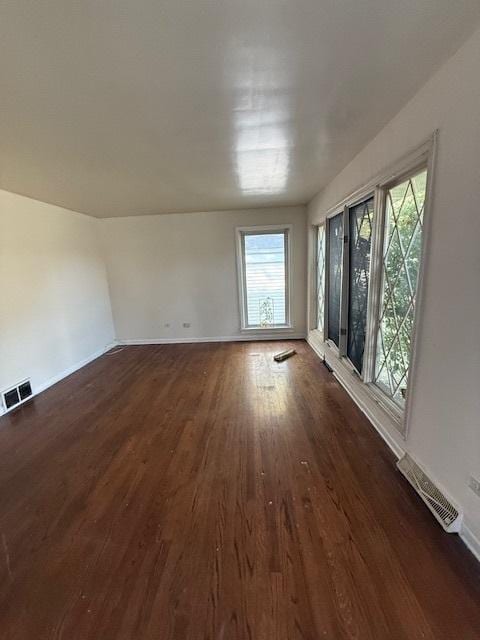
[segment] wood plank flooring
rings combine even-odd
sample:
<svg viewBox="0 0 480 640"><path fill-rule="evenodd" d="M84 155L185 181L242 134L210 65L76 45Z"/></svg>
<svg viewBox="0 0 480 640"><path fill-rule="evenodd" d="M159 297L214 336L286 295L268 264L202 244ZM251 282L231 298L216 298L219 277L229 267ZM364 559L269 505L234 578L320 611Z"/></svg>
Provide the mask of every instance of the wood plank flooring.
<svg viewBox="0 0 480 640"><path fill-rule="evenodd" d="M478 564L456 536L444 534L395 468L392 455L361 413L304 341L127 347L99 359L36 398L32 404L0 420L0 639L7 640L476 640L480 639L480 573ZM293 346L299 353L284 363L274 363L272 354Z"/></svg>

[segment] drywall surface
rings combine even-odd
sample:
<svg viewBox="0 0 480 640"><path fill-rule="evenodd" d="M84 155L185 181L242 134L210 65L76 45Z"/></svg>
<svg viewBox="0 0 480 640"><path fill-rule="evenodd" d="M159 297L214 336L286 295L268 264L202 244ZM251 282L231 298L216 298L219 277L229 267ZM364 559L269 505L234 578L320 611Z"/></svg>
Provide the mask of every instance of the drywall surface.
<svg viewBox="0 0 480 640"><path fill-rule="evenodd" d="M100 221L106 258L113 312L117 338L124 341L187 340L241 337L236 256L236 226L293 224L291 240L292 282L291 302L293 333L304 336L306 327L306 214L304 206L287 208L114 218Z"/></svg>
<svg viewBox="0 0 480 640"><path fill-rule="evenodd" d="M0 281L2 285L2 298L0 304L0 390L4 389L26 378L30 378L34 392L42 389L105 349L114 340L113 327L105 267L98 240L98 221L89 217L7 192L0 190Z"/></svg>
<svg viewBox="0 0 480 640"><path fill-rule="evenodd" d="M313 225L321 221L326 211L418 145L438 127L439 133L430 229L424 284L424 302L419 332L418 363L413 382L413 399L410 425L406 443L395 431L390 434L405 449L411 452L464 510L466 527L480 541L480 499L467 486L468 475L480 478L480 245L480 31L477 31L396 116L308 206L309 223ZM310 268L309 281L313 281L313 268Z"/></svg>

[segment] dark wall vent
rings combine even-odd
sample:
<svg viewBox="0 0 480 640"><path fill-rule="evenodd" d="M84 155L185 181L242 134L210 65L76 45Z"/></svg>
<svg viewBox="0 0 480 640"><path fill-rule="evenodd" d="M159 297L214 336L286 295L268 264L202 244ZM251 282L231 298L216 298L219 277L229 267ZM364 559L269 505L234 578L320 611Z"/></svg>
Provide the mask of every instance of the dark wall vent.
<svg viewBox="0 0 480 640"><path fill-rule="evenodd" d="M33 395L30 380L25 380L2 393L2 399L5 410L7 411L29 399Z"/></svg>
<svg viewBox="0 0 480 640"><path fill-rule="evenodd" d="M28 398L32 395L32 390L30 381L27 380L18 386L18 390L20 397L21 400L24 400Z"/></svg>
<svg viewBox="0 0 480 640"><path fill-rule="evenodd" d="M19 389L15 388L11 390L4 393L4 401L6 409L12 408L14 406L20 402L20 398L19 395L18 390Z"/></svg>

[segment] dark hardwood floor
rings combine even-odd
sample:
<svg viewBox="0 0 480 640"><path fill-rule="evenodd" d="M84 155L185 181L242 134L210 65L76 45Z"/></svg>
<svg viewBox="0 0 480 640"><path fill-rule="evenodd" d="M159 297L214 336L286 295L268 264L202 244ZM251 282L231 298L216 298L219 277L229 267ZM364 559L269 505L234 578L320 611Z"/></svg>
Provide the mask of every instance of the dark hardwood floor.
<svg viewBox="0 0 480 640"><path fill-rule="evenodd" d="M394 458L363 415L304 342L279 342L128 347L99 359L35 399L33 403L0 420L0 639L5 640L344 640L478 640L480 636L480 571L477 563L458 538L443 532L394 467ZM274 363L272 354L293 345L299 354L284 363Z"/></svg>

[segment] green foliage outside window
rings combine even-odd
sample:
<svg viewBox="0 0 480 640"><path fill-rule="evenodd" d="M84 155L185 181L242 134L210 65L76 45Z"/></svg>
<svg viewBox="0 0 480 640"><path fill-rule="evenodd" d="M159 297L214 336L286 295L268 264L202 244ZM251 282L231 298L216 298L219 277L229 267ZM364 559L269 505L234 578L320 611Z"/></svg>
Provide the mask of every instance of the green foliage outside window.
<svg viewBox="0 0 480 640"><path fill-rule="evenodd" d="M421 255L423 215L426 190L427 172L424 170L406 181L388 190L386 206L384 256L383 265L383 292L381 312L377 342L376 381L383 390L402 407L404 403L409 369L417 286Z"/></svg>

